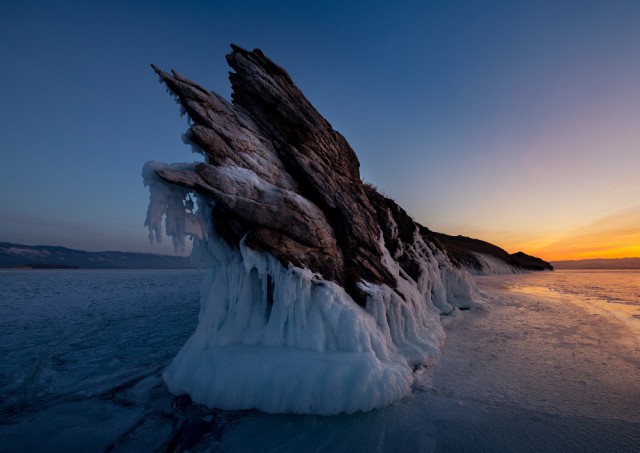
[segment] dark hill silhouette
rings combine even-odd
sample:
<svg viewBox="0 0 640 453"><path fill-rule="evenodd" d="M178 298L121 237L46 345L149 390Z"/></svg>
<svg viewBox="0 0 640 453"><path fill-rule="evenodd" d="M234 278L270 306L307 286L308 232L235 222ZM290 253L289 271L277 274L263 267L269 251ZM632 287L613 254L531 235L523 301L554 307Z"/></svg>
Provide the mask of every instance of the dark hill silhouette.
<svg viewBox="0 0 640 453"><path fill-rule="evenodd" d="M0 268L28 267L42 269L80 268L87 269L186 269L195 268L189 257L116 251L90 252L58 246L27 245L4 242L0 242Z"/></svg>
<svg viewBox="0 0 640 453"><path fill-rule="evenodd" d="M510 254L500 247L484 241L459 235L453 236L441 233L433 232L431 234L443 245L450 257L466 267L470 267L478 270L482 270L482 264L474 254L475 253L487 255L494 257L512 266L526 270L540 271L545 270L553 270L553 266L549 263L539 258L528 255L522 252L518 252Z"/></svg>

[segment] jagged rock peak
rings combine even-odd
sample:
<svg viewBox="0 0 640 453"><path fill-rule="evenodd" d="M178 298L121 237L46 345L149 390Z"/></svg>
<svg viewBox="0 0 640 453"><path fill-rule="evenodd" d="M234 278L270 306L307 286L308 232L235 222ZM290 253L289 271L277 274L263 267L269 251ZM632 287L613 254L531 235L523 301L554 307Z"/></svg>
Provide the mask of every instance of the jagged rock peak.
<svg viewBox="0 0 640 453"><path fill-rule="evenodd" d="M377 212L360 179L358 158L343 136L334 130L294 84L286 71L271 61L260 50L248 51L232 45L233 52L226 59L235 71L230 74L233 104L175 72L171 75L153 66L156 72L176 96L194 122L185 136L202 150L207 162L196 167L195 172L165 170L158 174L167 181L186 186L217 201L214 215L218 232L232 245L246 235L249 247L274 253L283 263L306 267L344 286L359 302L363 301L356 284L361 280L394 286L395 282L383 262ZM255 175L260 179L260 188L253 186L249 181Z"/></svg>
<svg viewBox="0 0 640 453"><path fill-rule="evenodd" d="M227 101L175 72L170 74L153 67L193 121L185 136L205 157L205 164L146 164L142 175L151 192L146 224L153 239L162 237L162 218L178 249L184 246L184 235L199 237L194 247L207 263L198 328L163 375L171 392L189 394L195 401L223 409L259 409L271 412L294 412L328 414L372 409L396 401L412 389L413 370L436 360L445 336L438 315L459 308L483 307L484 303L467 270L452 264L444 248L429 230L417 224L399 205L360 180L358 158L342 135L335 131L293 83L290 76L258 50L250 52L235 46L227 59L232 68L233 103ZM190 192L198 193L198 211L194 212Z"/></svg>

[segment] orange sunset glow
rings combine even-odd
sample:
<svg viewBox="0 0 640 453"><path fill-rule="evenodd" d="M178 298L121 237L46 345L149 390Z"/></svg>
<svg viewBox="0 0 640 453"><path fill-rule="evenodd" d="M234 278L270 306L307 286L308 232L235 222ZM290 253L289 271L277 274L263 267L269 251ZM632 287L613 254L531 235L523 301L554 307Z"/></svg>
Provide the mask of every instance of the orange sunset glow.
<svg viewBox="0 0 640 453"><path fill-rule="evenodd" d="M548 261L605 258L611 259L635 257L640 256L640 209L633 209L597 219L585 224L560 229L556 232L540 235L509 235L505 233L493 235L489 232L485 232L484 237L511 252L522 250L529 254L543 257Z"/></svg>
<svg viewBox="0 0 640 453"><path fill-rule="evenodd" d="M556 111L556 101L550 97L545 103L551 117L555 116L558 123L547 122L536 135L517 142L497 134L477 144L478 156L472 156L461 170L451 169L457 175L454 193L446 202L434 199L429 207L416 207L419 219L433 229L482 239L498 245L511 253L521 251L550 261L604 258L640 257L640 129L636 128L640 121L640 97L632 92L631 84L620 87L609 86L609 95L617 101L576 99L582 106L589 105L590 114L586 114L578 108L568 109L562 118Z"/></svg>

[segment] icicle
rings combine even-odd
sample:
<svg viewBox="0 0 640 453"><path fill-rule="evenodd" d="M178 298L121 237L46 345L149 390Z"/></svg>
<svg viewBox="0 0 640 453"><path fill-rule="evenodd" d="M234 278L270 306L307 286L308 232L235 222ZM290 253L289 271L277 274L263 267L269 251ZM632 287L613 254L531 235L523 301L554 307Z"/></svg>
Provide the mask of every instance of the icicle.
<svg viewBox="0 0 640 453"><path fill-rule="evenodd" d="M169 184L157 176L156 171L161 169L182 170L193 170L195 164L173 164L169 165L151 161L144 165L142 173L144 184L149 187L150 199L146 219L144 225L149 228L149 239L151 243L156 242L161 243L163 238L162 229L162 222L164 218L166 235L171 237L176 252L183 252L185 248L185 237L202 239L205 237L202 220L199 214L193 212L193 202L189 189L184 188ZM184 200L190 202L188 210Z"/></svg>

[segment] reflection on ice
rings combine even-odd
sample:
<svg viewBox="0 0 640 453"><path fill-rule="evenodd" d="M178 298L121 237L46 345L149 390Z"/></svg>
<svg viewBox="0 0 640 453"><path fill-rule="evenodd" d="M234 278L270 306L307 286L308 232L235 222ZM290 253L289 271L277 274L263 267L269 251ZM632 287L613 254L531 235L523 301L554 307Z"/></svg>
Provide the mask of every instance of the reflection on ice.
<svg viewBox="0 0 640 453"><path fill-rule="evenodd" d="M540 273L523 276L508 283L510 290L522 294L527 294L545 299L554 299L573 306L594 316L602 316L613 317L625 326L624 332L628 332L624 338L620 337L619 332L614 335L627 344L628 350L640 353L640 271L628 270L614 271L610 270L598 271L563 270L552 273Z"/></svg>

